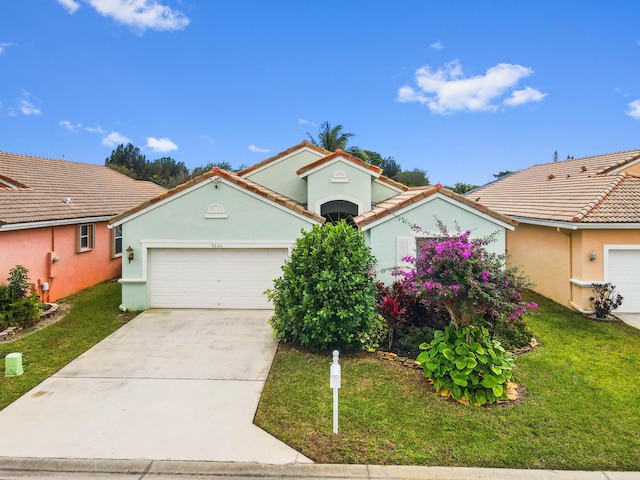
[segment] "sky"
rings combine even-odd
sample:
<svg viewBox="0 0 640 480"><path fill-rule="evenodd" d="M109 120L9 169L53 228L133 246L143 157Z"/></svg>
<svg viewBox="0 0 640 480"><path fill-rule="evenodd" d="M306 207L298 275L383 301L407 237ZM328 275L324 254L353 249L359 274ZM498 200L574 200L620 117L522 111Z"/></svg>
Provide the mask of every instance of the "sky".
<svg viewBox="0 0 640 480"><path fill-rule="evenodd" d="M394 158L404 170L423 169L432 183L481 185L493 180L496 173L553 161L556 150L560 160L640 148L640 3L636 0L529 1L333 0L317 1L185 0L0 0L0 151L102 165L119 144L133 143L150 160L168 156L192 169L214 161L249 166L316 135L323 121L355 135L349 144Z"/></svg>

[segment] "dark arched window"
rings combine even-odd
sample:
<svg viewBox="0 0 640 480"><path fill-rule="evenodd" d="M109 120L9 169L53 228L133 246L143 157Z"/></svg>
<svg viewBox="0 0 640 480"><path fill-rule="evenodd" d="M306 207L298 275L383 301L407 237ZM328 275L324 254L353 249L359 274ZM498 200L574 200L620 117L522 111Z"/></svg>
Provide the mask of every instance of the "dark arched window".
<svg viewBox="0 0 640 480"><path fill-rule="evenodd" d="M336 223L341 220L345 220L350 225L355 227L355 224L352 218L358 215L358 206L351 202L344 200L335 200L324 203L321 207L321 215L328 221L326 222Z"/></svg>

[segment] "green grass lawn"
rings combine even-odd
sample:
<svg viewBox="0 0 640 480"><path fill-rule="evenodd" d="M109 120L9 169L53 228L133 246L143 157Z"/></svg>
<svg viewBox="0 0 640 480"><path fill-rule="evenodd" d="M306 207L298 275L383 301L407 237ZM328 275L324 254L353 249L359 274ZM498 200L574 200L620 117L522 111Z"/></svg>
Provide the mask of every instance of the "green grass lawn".
<svg viewBox="0 0 640 480"><path fill-rule="evenodd" d="M72 305L69 314L59 322L29 334L15 341L0 344L0 410L11 403L60 369L131 319L136 313L120 314L119 309L121 286L116 282L108 282L75 294L60 301ZM20 352L23 357L24 375L17 377L4 377L4 359L7 353Z"/></svg>
<svg viewBox="0 0 640 480"><path fill-rule="evenodd" d="M609 470L640 470L640 331L622 323L598 323L584 318L542 297L532 294L530 299L540 303L539 315L527 317L529 324L541 342L541 347L516 359L515 379L525 387L520 402L506 406L477 407L465 406L438 396L422 374L368 354L342 356L342 388L340 392L340 434L332 435L332 393L328 385L331 355L321 356L283 347L277 354L256 415L256 424L317 462L495 467L542 469Z"/></svg>

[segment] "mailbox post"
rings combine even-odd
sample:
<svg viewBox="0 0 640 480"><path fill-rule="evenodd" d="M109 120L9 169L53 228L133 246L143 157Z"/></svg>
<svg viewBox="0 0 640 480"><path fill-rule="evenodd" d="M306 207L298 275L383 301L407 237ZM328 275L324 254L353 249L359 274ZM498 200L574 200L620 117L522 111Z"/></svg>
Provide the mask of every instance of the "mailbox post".
<svg viewBox="0 0 640 480"><path fill-rule="evenodd" d="M339 351L334 349L333 354L333 362L330 368L330 388L333 389L333 433L336 434L338 433L338 391L341 386L341 367L339 363L338 364Z"/></svg>

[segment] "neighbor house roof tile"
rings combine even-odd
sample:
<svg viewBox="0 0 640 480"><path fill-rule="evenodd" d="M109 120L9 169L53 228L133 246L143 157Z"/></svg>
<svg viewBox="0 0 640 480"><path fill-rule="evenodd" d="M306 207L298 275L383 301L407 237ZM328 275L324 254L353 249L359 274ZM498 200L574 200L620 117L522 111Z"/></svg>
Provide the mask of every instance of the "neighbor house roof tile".
<svg viewBox="0 0 640 480"><path fill-rule="evenodd" d="M165 189L153 183L134 180L107 167L47 158L0 152L0 184L5 188L0 188L0 225L67 220L91 217L113 216L149 198L157 195Z"/></svg>
<svg viewBox="0 0 640 480"><path fill-rule="evenodd" d="M640 222L640 177L622 172L612 173L640 158L640 150L634 150L533 166L502 178L467 194L468 198L475 198L489 207L511 216L540 220L579 223L633 223Z"/></svg>

